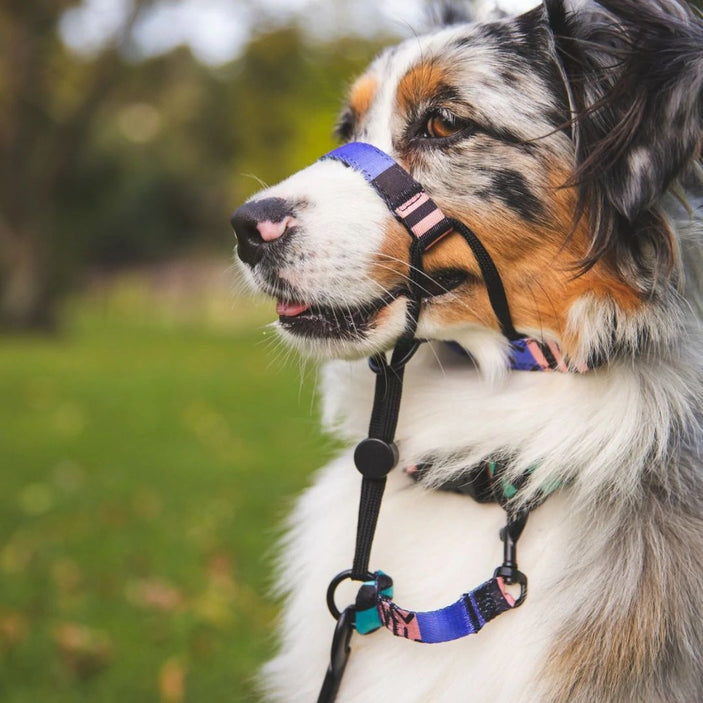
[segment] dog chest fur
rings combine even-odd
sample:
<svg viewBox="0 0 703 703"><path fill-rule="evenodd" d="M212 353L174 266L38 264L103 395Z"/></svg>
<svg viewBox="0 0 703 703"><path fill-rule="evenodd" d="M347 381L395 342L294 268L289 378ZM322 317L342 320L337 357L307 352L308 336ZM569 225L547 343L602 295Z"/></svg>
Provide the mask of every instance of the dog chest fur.
<svg viewBox="0 0 703 703"><path fill-rule="evenodd" d="M690 594L702 592L703 578L691 555L701 553L702 526L694 492L689 506L672 504L658 515L645 489L636 501L625 491L644 476L627 476L634 444L653 408L632 402L646 389L629 368L611 369L584 376L517 374L492 383L442 350L424 349L409 369L398 432L402 466L435 455L441 446L449 455L441 474L448 475L476 456L530 444L560 447L551 457L578 476L610 474L611 488L575 478L571 488L553 495L532 514L520 543L520 564L529 565L529 604L489 624L479 635L445 645L423 645L394 638L384 631L356 639L339 700L344 702L394 700L488 703L504 696L525 703L552 701L689 701L699 694L698 666L679 681L660 650L667 644L661 624L685 606L700 614L702 605L699 595L684 605L665 586ZM396 469L389 479L371 564L394 575L397 603L415 610L433 609L454 601L458 595L488 578L502 558L498 531L505 519L498 506L476 504L470 498L424 488ZM313 701L328 655L332 621L322 603L330 575L347 568L353 551L359 477L348 452L323 470L291 516L280 582L289 594L281 654L267 666L262 677L274 701ZM335 362L326 367L324 387L326 422L344 437L363 434L370 407L373 379L362 363ZM681 544L668 555L665 536L658 545L655 537L662 529ZM680 388L672 387L669 401L673 409ZM646 590L649 606L639 603ZM616 498L619 481L624 495ZM629 511L622 503L633 500Z"/></svg>

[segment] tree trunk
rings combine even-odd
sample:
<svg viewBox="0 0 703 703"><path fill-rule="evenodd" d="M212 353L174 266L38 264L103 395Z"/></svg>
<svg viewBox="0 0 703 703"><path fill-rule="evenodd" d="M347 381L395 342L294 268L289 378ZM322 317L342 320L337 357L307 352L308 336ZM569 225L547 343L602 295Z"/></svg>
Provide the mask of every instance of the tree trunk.
<svg viewBox="0 0 703 703"><path fill-rule="evenodd" d="M50 283L46 268L47 254L40 244L42 238L33 226L27 225L22 232L9 231L7 227L2 227L2 241L0 263L0 329L52 329L55 322L55 309L50 292Z"/></svg>

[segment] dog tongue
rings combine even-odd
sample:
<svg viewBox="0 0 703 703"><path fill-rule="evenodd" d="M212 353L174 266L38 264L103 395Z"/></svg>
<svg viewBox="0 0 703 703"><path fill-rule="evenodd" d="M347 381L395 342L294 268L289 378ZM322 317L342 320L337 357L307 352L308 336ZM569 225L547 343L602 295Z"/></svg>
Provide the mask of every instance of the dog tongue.
<svg viewBox="0 0 703 703"><path fill-rule="evenodd" d="M310 308L306 304L281 301L277 301L276 311L279 316L292 317L299 315Z"/></svg>

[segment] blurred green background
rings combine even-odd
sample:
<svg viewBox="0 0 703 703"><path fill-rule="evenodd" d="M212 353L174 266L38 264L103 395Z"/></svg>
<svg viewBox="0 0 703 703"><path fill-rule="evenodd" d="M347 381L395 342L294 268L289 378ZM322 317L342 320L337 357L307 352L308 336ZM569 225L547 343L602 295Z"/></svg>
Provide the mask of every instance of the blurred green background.
<svg viewBox="0 0 703 703"><path fill-rule="evenodd" d="M244 297L232 259L231 211L265 182L275 183L333 146L331 132L347 86L380 47L411 31L378 3L221 0L136 1L4 0L0 7L0 563L0 700L4 703L256 701L252 679L260 662L272 652L276 604L268 595L276 531L294 496L335 447L319 434L314 396L315 368L300 382L300 364L283 352L266 325L275 318L273 302Z"/></svg>
<svg viewBox="0 0 703 703"><path fill-rule="evenodd" d="M274 317L273 303L244 297L233 262L229 214L264 183L274 183L333 147L331 131L348 85L381 47L421 30L427 12L441 3L424 0L5 0L0 4L0 596L0 702L5 703L157 703L257 701L252 679L259 664L272 652L276 604L268 595L276 530L293 497L336 446L317 431L314 367L300 380L300 364L279 346L267 325ZM504 5L531 5L530 0L505 0Z"/></svg>

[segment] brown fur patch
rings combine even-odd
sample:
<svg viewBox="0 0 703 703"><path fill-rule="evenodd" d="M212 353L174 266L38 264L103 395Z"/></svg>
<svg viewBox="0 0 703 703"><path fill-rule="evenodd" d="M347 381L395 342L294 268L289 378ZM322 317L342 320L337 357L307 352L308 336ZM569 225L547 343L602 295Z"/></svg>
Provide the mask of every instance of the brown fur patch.
<svg viewBox="0 0 703 703"><path fill-rule="evenodd" d="M593 268L581 275L577 275L577 265L588 249L588 225L584 219L568 240L565 235L570 231L575 196L572 190L555 187L551 189L551 202L547 204L553 220L548 224L531 226L506 208L494 207L484 211L458 211L449 207L442 207L446 214L462 221L472 228L493 258L502 278L516 328L549 330L558 336L567 355L574 355L580 341L567 332L569 308L581 297L587 294L611 301L625 311L633 311L642 303L636 291L628 285L603 261L599 261ZM457 294L443 303L440 299L433 302L433 317L450 327L473 321L498 330L498 325L484 286L457 288ZM407 262L410 239L406 231L394 219L387 227L384 244L370 275L387 289L398 285L399 278L408 274ZM425 254L423 265L427 274L449 268L460 268L480 277L480 270L472 252L463 238L453 233ZM416 74L406 85L406 90L415 89ZM565 180L558 174L549 179L556 185Z"/></svg>
<svg viewBox="0 0 703 703"><path fill-rule="evenodd" d="M405 282L409 274L409 258L410 236L401 224L393 218L389 217L381 250L377 255L371 267L371 277L387 290L398 285L401 279Z"/></svg>
<svg viewBox="0 0 703 703"><path fill-rule="evenodd" d="M412 107L416 106L429 96L437 96L441 91L443 86L447 83L448 73L447 68L436 60L425 62L420 62L408 71L399 82L396 96L398 108L402 114L408 113Z"/></svg>
<svg viewBox="0 0 703 703"><path fill-rule="evenodd" d="M349 106L357 119L363 116L369 109L378 91L378 81L376 77L369 74L365 74L355 81L350 91L349 102Z"/></svg>
<svg viewBox="0 0 703 703"><path fill-rule="evenodd" d="M585 249L583 227L576 232L573 238L566 243L552 231L526 231L524 223L501 214L480 220L466 216L462 219L472 227L491 255L501 275L516 327L550 330L558 335L567 354L574 353L579 340L568 337L567 331L568 311L578 298L588 293L598 297L611 299L624 310L633 310L640 302L636 292L625 284L603 261L584 274L576 277L575 268ZM426 265L429 270L458 265L477 274L479 270L472 253L465 241L457 235L454 235L426 256ZM442 311L442 321L448 324L456 324L465 320L470 309L482 324L497 328L497 322L491 308L485 288L473 292L474 300L463 309L454 305Z"/></svg>

